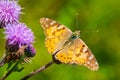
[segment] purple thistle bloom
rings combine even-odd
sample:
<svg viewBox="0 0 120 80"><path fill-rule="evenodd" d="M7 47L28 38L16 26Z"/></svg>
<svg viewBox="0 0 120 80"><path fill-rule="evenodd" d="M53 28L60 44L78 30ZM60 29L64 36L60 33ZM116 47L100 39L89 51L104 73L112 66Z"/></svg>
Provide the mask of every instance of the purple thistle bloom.
<svg viewBox="0 0 120 80"><path fill-rule="evenodd" d="M34 42L34 38L35 38L32 31L30 30L32 29L27 28L27 26L23 23L19 23L15 24L8 24L5 28L5 32L3 33L7 35L5 37L7 40L6 44L6 48L8 48L8 50L11 46L12 49L17 48L18 49L22 46L26 45L30 45Z"/></svg>
<svg viewBox="0 0 120 80"><path fill-rule="evenodd" d="M19 22L19 16L21 13L21 8L17 3L17 1L13 0L0 0L0 27L4 27L9 23Z"/></svg>

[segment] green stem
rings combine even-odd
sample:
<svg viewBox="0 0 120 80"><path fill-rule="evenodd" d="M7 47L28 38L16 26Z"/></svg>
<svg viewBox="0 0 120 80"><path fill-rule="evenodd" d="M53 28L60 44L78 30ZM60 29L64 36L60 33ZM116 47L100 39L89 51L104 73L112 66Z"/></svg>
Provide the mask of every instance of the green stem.
<svg viewBox="0 0 120 80"><path fill-rule="evenodd" d="M43 66L32 72L21 79L19 80L26 80L31 77L40 72L44 70L53 64L54 64L54 61L52 61Z"/></svg>
<svg viewBox="0 0 120 80"><path fill-rule="evenodd" d="M5 75L6 76L3 76L2 80L5 80L14 70L18 65L20 62L18 62L20 61L16 62L14 66L12 67L13 68L9 70Z"/></svg>
<svg viewBox="0 0 120 80"><path fill-rule="evenodd" d="M4 54L0 60L0 66L1 68L4 64L5 59L7 55L4 53Z"/></svg>

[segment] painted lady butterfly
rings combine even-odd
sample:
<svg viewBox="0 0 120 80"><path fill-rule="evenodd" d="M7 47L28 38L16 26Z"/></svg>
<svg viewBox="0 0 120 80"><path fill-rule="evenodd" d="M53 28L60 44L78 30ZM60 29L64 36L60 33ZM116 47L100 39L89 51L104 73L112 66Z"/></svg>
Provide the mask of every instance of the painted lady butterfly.
<svg viewBox="0 0 120 80"><path fill-rule="evenodd" d="M92 71L98 70L99 67L97 62L94 56L90 50L87 46L79 37L80 31L73 32L69 29L63 25L51 19L47 18L42 18L41 17L40 22L44 30L46 37L45 44L48 50L48 52L52 54L53 56L53 60L57 63L74 64L84 65L85 66L91 70L94 70Z"/></svg>

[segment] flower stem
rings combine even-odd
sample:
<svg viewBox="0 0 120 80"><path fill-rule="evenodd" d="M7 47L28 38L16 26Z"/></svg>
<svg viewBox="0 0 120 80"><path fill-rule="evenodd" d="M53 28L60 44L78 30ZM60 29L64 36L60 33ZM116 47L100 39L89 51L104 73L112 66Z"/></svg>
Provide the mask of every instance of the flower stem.
<svg viewBox="0 0 120 80"><path fill-rule="evenodd" d="M5 74L6 75L2 77L2 80L5 80L14 70L18 65L20 62L18 62L20 61L16 62L14 66L13 65L12 69L11 69Z"/></svg>
<svg viewBox="0 0 120 80"><path fill-rule="evenodd" d="M54 64L54 61L52 61L43 66L32 72L21 79L19 80L26 80L31 77L40 72L44 70L53 64Z"/></svg>
<svg viewBox="0 0 120 80"><path fill-rule="evenodd" d="M0 66L1 68L4 64L5 59L6 55L5 53L0 60Z"/></svg>

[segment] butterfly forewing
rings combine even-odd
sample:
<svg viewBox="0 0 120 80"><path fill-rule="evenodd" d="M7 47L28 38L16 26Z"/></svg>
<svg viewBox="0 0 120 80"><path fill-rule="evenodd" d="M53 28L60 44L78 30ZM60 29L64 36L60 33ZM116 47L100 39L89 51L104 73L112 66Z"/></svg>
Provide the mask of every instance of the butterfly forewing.
<svg viewBox="0 0 120 80"><path fill-rule="evenodd" d="M57 60L61 62L61 63L70 64L76 64L83 65L90 69L90 70L94 70L92 71L97 70L98 70L98 64L94 56L87 46L86 47L86 43L85 45L83 41L78 38L76 38L76 39L72 41L71 45L66 48L62 50L55 54L57 55L54 56L55 60Z"/></svg>
<svg viewBox="0 0 120 80"><path fill-rule="evenodd" d="M40 22L44 30L44 32L46 36L45 44L48 50L48 52L52 54L59 50L60 50L60 49L62 45L72 33L70 30L63 25L56 22L56 21L46 18L42 18L41 17Z"/></svg>
<svg viewBox="0 0 120 80"><path fill-rule="evenodd" d="M89 48L87 46L81 39L75 39L78 41L74 42L77 44L76 45L80 44L78 45L82 45L82 48L81 48L79 53L81 53L80 58L85 58L85 62L82 64L91 70L96 71L94 70L98 70L99 66L96 59ZM77 42L78 43L76 43L76 42Z"/></svg>

